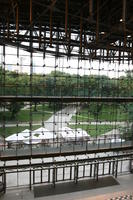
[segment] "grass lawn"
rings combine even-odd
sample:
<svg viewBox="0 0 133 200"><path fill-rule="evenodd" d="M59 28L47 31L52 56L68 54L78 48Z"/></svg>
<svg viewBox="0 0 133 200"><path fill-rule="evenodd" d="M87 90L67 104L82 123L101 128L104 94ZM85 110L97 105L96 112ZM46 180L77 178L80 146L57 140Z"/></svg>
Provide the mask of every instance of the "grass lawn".
<svg viewBox="0 0 133 200"><path fill-rule="evenodd" d="M112 125L96 125L98 126L94 125L69 125L69 127L73 129L80 128L88 132L89 135L93 137L104 134L105 133L112 130L112 129L117 128Z"/></svg>
<svg viewBox="0 0 133 200"><path fill-rule="evenodd" d="M50 117L51 117L52 114L50 113L48 113L44 111L38 111L34 112L33 110L32 114L32 118L31 118L30 117L30 111L28 110L22 110L18 113L17 117L16 117L19 122L25 122L30 121L30 119L32 119L32 121L43 121L41 120L45 121Z"/></svg>
<svg viewBox="0 0 133 200"><path fill-rule="evenodd" d="M100 121L126 121L128 118L128 114L123 111L122 109L118 108L117 109L112 106L104 106L97 116L99 122ZM86 122L89 121L96 121L96 119L93 114L89 112L89 106L87 110L87 108L81 108L81 109L78 114L72 117L72 121Z"/></svg>
<svg viewBox="0 0 133 200"><path fill-rule="evenodd" d="M29 108L25 110L19 110L21 111L17 114L16 119L11 119L11 113L9 111L5 112L0 112L0 121L4 120L3 119L3 117L5 117L5 121L8 122L8 121L13 122L19 121L20 122L27 122L31 120L32 119L32 121L45 121L49 118L50 118L53 113L53 109L48 107L48 105L38 105L37 107L37 111L34 111L34 105L32 108L32 117L31 119L30 116L30 110Z"/></svg>
<svg viewBox="0 0 133 200"><path fill-rule="evenodd" d="M31 127L27 126L25 127L7 127L4 129L5 128L0 128L0 135L3 136L8 137L8 136L13 134L18 133L26 129L29 129ZM34 130L40 127L39 125L37 126L32 126L32 130Z"/></svg>

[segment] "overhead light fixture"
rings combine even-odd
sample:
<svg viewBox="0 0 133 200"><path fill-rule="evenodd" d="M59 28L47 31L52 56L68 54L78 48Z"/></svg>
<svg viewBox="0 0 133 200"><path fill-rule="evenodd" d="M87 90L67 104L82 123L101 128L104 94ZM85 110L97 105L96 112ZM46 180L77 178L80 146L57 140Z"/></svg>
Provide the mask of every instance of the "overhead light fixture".
<svg viewBox="0 0 133 200"><path fill-rule="evenodd" d="M120 19L120 22L124 21L122 20L124 19Z"/></svg>
<svg viewBox="0 0 133 200"><path fill-rule="evenodd" d="M112 43L110 44L114 46L116 44Z"/></svg>
<svg viewBox="0 0 133 200"><path fill-rule="evenodd" d="M105 34L105 32L101 32L101 34Z"/></svg>

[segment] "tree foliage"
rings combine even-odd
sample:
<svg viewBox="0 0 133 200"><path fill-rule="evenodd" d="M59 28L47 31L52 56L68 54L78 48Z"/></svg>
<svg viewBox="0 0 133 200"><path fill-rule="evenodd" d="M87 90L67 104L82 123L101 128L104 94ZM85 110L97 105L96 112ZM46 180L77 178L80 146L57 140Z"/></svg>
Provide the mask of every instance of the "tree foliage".
<svg viewBox="0 0 133 200"><path fill-rule="evenodd" d="M133 76L131 72L127 72L126 76L124 76L117 78L111 78L107 76L103 75L85 75L81 76L78 74L70 74L63 72L57 71L53 71L49 74L34 74L30 75L25 73L19 73L12 71L5 70L0 67L0 95L20 95L51 96L89 96L93 97L97 96L101 97L128 96L133 96ZM24 105L17 103L8 103L6 106L9 111L13 114L11 116L13 119ZM94 116L97 109L99 113L102 109L102 104L96 104L96 103L90 106L92 112ZM126 105L125 109L129 111L130 118L133 118L133 105ZM36 104L35 109L36 111Z"/></svg>

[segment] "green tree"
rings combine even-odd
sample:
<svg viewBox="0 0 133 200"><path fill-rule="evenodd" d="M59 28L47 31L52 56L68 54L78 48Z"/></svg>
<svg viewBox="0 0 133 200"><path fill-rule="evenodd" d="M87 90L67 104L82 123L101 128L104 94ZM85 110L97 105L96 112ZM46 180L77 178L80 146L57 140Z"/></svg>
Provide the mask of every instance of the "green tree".
<svg viewBox="0 0 133 200"><path fill-rule="evenodd" d="M11 114L11 119L15 119L17 114L18 114L19 111L24 107L24 103L15 102L11 102L6 104L6 108L8 109Z"/></svg>

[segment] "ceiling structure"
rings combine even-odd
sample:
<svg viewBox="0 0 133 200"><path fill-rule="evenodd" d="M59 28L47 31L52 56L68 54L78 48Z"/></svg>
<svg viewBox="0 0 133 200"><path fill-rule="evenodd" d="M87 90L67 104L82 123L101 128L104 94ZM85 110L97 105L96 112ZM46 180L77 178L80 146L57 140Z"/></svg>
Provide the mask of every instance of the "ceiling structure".
<svg viewBox="0 0 133 200"><path fill-rule="evenodd" d="M132 91L128 96L121 96L124 92L120 93L119 71L114 68L119 78L112 79L108 79L103 82L99 67L99 75L93 83L92 91L95 87L98 89L97 96L91 96L89 86L91 79L87 78L87 87L85 78L83 83L80 80L79 62L78 61L77 72L74 82L67 85L66 81L69 81L69 77L64 79L60 84L56 83L58 76L56 75L57 65L53 65L54 73L49 80L48 89L53 91L53 96L46 96L44 92L47 88L44 68L44 73L38 75L34 74L33 67L39 68L33 64L34 57L34 53L39 52L43 53L44 60L48 54L53 55L55 59L60 57L77 58L80 60L94 60L105 61L129 64L133 62L133 0L117 0L0 0L0 44L3 48L1 66L1 92L0 101L3 113L2 120L2 135L4 139L0 153L0 159L3 163L0 168L6 171L6 173L15 173L15 171L7 171L8 170L16 169L17 185L18 187L20 168L22 172L29 172L27 185L32 189L32 171L42 169L48 165L55 167L69 163L76 166L81 162L85 163L88 162L88 155L94 153L94 170L97 174L93 173L98 179L99 161L103 160L103 170L106 169L105 164L106 161L110 173L112 167L112 174L116 176L119 168L119 161L124 167L123 159L132 160L132 150L133 148L132 137L127 136L125 140L121 136L121 141L116 146L116 136L114 133L115 145L110 139L106 141L106 136L100 140L99 135L98 126L102 124L99 116L102 114L107 116L116 116L109 123L116 131L118 120L117 115L128 114L125 109L128 103L133 103ZM22 145L22 143L18 146L6 144L6 129L10 124L6 117L6 107L10 102L17 106L16 102L21 102L28 106L27 119L26 123L30 129L29 148ZM88 122L88 131L91 126L92 119L90 115L91 103L97 103L92 105L92 110L94 105L95 110L93 115L95 115L94 128L91 128L95 131L96 137L92 140L93 150L89 139L85 144L83 140L81 150L76 149L74 145L79 143L73 141L72 146L68 145L68 150L66 147L66 141L64 141L64 147L62 141L54 141L55 131L57 127L57 135L60 127L68 124L67 117L73 116L71 109L75 109L75 129L84 123ZM44 149L45 140L36 149L32 141L32 129L34 126L34 115L33 106L41 105L42 109L38 110L41 115L40 123L44 127L47 110L45 110L45 102L50 104L53 103L52 112L47 112L53 115L52 121L46 121L52 129L53 136L52 151L49 152L48 148ZM24 74L17 72L13 72L7 75L6 66L8 57L6 57L6 46L11 46L16 47L17 51L14 60L17 67L21 66L21 59L20 48L29 52L28 57L28 64L23 67L30 68L30 73L25 75L27 82L20 81ZM87 157L80 161L77 156L72 160L66 160L59 163L55 160L55 156L85 155L87 153ZM68 88L72 87L76 90L70 96L64 96L62 89L66 84ZM54 157L53 161L47 164L43 159L38 163L34 163L34 158L45 158L48 157ZM130 81L132 77L125 80L124 91L127 89L127 93L132 89ZM109 111L99 111L99 105L104 105L100 104L113 105ZM21 122L19 118L15 121L15 126L18 135ZM17 160L16 164L8 166L6 164L8 160ZM29 159L29 163L21 165L19 160ZM80 108L88 105L83 112L83 116L80 115ZM103 152L112 152L111 154L106 154L102 157L98 156ZM54 185L55 183L55 173L51 172ZM101 90L106 90L107 85L107 93L101 95ZM6 191L6 178L3 177L4 183L3 184ZM61 90L59 96L56 96L56 90ZM57 102L61 110L56 112ZM124 124L129 124L128 117L125 119ZM80 97L79 88L83 91ZM37 95L33 90L37 87ZM122 112L117 105L123 107ZM90 159L91 163L91 172L92 170L92 159ZM78 168L74 168L76 175ZM59 152L54 149L54 144ZM66 112L62 109L66 106ZM105 120L105 126L108 119L108 117ZM5 171L1 175L5 177ZM43 176L41 170L41 182ZM103 148L103 141L106 148ZM116 152L115 159L113 152ZM109 92L114 89L114 93ZM62 73L59 77L63 77ZM25 90L21 92L21 88ZM86 96L86 88L88 92ZM67 149L66 153L63 149ZM91 74L92 69L89 69ZM40 92L40 87L43 92ZM110 72L108 67L108 74ZM43 82L35 81L38 80Z"/></svg>
<svg viewBox="0 0 133 200"><path fill-rule="evenodd" d="M133 58L132 42L133 40L133 7L132 0L91 0L25 0L0 0L0 44L16 46L31 52L43 52L45 58L45 53L51 54L58 57L62 56L73 57L77 57L81 59L95 59L112 62L119 61L119 63L124 62L132 62Z"/></svg>

